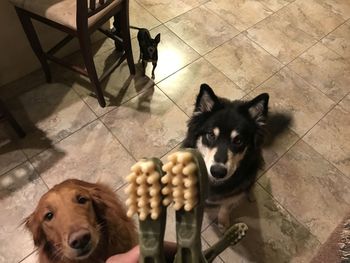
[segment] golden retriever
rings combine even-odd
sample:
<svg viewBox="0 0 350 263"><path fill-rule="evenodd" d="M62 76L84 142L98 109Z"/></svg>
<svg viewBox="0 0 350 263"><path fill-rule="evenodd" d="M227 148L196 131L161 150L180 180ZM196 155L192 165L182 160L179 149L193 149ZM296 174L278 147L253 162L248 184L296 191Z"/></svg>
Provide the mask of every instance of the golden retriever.
<svg viewBox="0 0 350 263"><path fill-rule="evenodd" d="M96 263L105 262L107 258L115 254L125 252L131 249L137 242L137 236L133 221L127 217L123 207L113 191L107 186L100 184L95 184L73 179L69 179L55 186L42 196L35 210L25 221L25 226L29 229L33 236L34 244L38 247L39 263Z"/></svg>

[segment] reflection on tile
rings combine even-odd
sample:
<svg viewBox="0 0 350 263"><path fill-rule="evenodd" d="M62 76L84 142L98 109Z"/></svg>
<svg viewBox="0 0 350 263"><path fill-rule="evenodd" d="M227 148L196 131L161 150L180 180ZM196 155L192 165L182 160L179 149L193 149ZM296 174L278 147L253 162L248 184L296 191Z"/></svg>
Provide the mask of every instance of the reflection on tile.
<svg viewBox="0 0 350 263"><path fill-rule="evenodd" d="M92 111L86 105L69 86L57 83L52 84L46 84L38 87L11 100L9 104L10 109L17 120L26 132L26 137L19 141L26 155L30 157L44 150L54 143L63 139L82 127L96 118Z"/></svg>
<svg viewBox="0 0 350 263"><path fill-rule="evenodd" d="M166 26L174 32L183 40L195 50L202 55L208 52L226 41L230 39L239 32L234 28L229 25L219 17L211 12L205 7L199 7L188 12L166 23ZM208 20L210 22L208 25Z"/></svg>
<svg viewBox="0 0 350 263"><path fill-rule="evenodd" d="M126 61L121 64L121 66L114 70L113 73L102 82L103 93L106 101L106 107L102 108L98 103L95 93L91 86L90 82L86 78L77 76L68 80L67 80L73 88L97 115L101 116L106 113L119 106L126 101L130 99L146 89L153 87L154 83L151 79L143 75L140 70L136 67L136 76L131 76Z"/></svg>
<svg viewBox="0 0 350 263"><path fill-rule="evenodd" d="M321 44L319 43L303 54L290 64L290 68L303 77L304 79L318 88L333 100L337 102L347 94L350 90L350 64L341 57Z"/></svg>
<svg viewBox="0 0 350 263"><path fill-rule="evenodd" d="M253 89L267 79L281 68L282 64L268 53L245 36L241 34L223 45L214 50L205 56L205 58L232 80L241 88L246 91Z"/></svg>
<svg viewBox="0 0 350 263"><path fill-rule="evenodd" d="M14 131L10 131L11 127L5 123L0 123L0 175L1 175L20 164L26 160L26 157L19 147L17 142L14 138Z"/></svg>
<svg viewBox="0 0 350 263"><path fill-rule="evenodd" d="M291 128L297 135L301 136L305 134L311 127L317 123L331 107L335 103L317 89L309 85L300 77L288 68L284 68L252 93L255 96L263 92L269 93L270 97L270 108L279 113L293 116L293 120Z"/></svg>
<svg viewBox="0 0 350 263"><path fill-rule="evenodd" d="M240 31L242 31L255 24L273 13L272 11L258 1L246 0L234 0L236 1L228 0L218 0L214 1L210 1L204 5L217 14Z"/></svg>
<svg viewBox="0 0 350 263"><path fill-rule="evenodd" d="M304 140L308 143L323 156L329 160L342 172L350 178L350 146L349 142L350 134L350 112L339 106L337 106L324 118L305 136Z"/></svg>
<svg viewBox="0 0 350 263"><path fill-rule="evenodd" d="M168 0L138 0L138 2L142 5L159 20L164 23L173 18L180 15L201 4L207 1L208 0L180 0L176 1Z"/></svg>
<svg viewBox="0 0 350 263"><path fill-rule="evenodd" d="M324 36L333 30L338 26L344 22L342 17L332 10L331 6L321 1L315 0L304 1L302 0L297 0L279 12L279 15L283 17L294 26L300 29L314 37L318 39L322 38Z"/></svg>
<svg viewBox="0 0 350 263"><path fill-rule="evenodd" d="M161 38L160 42L158 46L158 63L157 67L155 71L155 82L158 82L167 77L175 72L198 58L199 54L186 44L172 32L164 26L160 26L150 31L152 38L153 38L159 33L161 34ZM132 44L134 59L135 63L137 63L139 59L139 45L137 39L133 39ZM147 76L151 77L152 63L148 63L146 71Z"/></svg>
<svg viewBox="0 0 350 263"><path fill-rule="evenodd" d="M350 23L345 23L324 38L322 39L322 43L326 46L340 55L344 58L349 62L350 62Z"/></svg>
<svg viewBox="0 0 350 263"><path fill-rule="evenodd" d="M178 109L156 86L154 90L149 90L116 109L105 115L102 120L137 160L143 157L160 157L169 151L183 140L185 134L187 117L180 109Z"/></svg>
<svg viewBox="0 0 350 263"><path fill-rule="evenodd" d="M288 4L294 1L295 0L261 0L259 1L270 9L276 12L277 11Z"/></svg>
<svg viewBox="0 0 350 263"><path fill-rule="evenodd" d="M160 25L160 22L151 14L144 8L134 0L130 1L129 0L130 11L129 9L130 15L130 25L136 27L151 29L155 27ZM132 38L136 37L138 32L137 30L131 29L130 28L130 33Z"/></svg>
<svg viewBox="0 0 350 263"><path fill-rule="evenodd" d="M319 154L304 142L300 140L289 152L280 159L276 165L260 178L259 182L290 212L301 222L306 225L315 236L322 242L326 240L333 230L341 221L348 212L350 205L350 179L344 176Z"/></svg>
<svg viewBox="0 0 350 263"><path fill-rule="evenodd" d="M249 229L245 238L234 247L226 249L220 256L224 262L268 262L270 263L293 262L297 263L308 262L317 249L319 243L316 239L306 228L301 225L257 184L254 191L256 202L244 201L232 210L232 223L237 222L243 222L247 224ZM204 239L212 246L217 240L222 235L214 223L208 229L203 232Z"/></svg>
<svg viewBox="0 0 350 263"><path fill-rule="evenodd" d="M0 224L0 263L16 263L25 257L34 250L34 247L30 233L26 231L21 223L34 209L38 200L47 190L46 186L40 178L35 172L29 162L26 162L0 177L0 199L1 203Z"/></svg>
<svg viewBox="0 0 350 263"><path fill-rule="evenodd" d="M173 101L189 116L191 116L194 110L193 105L195 104L196 96L198 95L200 86L202 83L206 83L211 86L217 95L230 99L240 99L244 94L244 92L222 73L209 63L206 59L201 58L158 84L159 88L163 90L166 94Z"/></svg>
<svg viewBox="0 0 350 263"><path fill-rule="evenodd" d="M281 62L286 64L298 56L304 51L315 43L316 43L316 39L313 38L286 20L276 14L267 18L263 21L257 24L248 30L248 36L271 54L280 60Z"/></svg>
<svg viewBox="0 0 350 263"><path fill-rule="evenodd" d="M70 178L74 178L87 181L94 183L98 181L106 183L116 189L125 183L124 178L134 161L133 159L119 143L103 124L99 121L95 121L57 144L56 143L55 147L45 151L31 160L34 166L41 175L43 179L50 187L63 181Z"/></svg>

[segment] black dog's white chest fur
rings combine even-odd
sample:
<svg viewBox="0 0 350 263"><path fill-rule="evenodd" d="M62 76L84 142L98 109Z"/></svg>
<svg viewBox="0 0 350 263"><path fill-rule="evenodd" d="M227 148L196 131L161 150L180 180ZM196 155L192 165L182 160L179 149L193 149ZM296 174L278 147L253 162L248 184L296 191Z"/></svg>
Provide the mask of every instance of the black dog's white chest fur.
<svg viewBox="0 0 350 263"><path fill-rule="evenodd" d="M248 101L231 101L216 96L213 90L207 84L202 84L197 98L193 115L189 121L187 135L182 146L190 148L197 148L202 154L207 167L209 179L209 192L208 203L219 203L243 192L249 190L256 178L257 172L263 163L261 151L261 146L263 139L265 121L267 116L269 95L265 93L258 96L252 100Z"/></svg>

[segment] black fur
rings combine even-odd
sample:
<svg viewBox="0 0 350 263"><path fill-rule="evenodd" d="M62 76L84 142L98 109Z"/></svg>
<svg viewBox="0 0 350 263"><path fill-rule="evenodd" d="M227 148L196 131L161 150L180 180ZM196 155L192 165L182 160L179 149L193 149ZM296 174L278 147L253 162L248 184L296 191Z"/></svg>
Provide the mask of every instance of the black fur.
<svg viewBox="0 0 350 263"><path fill-rule="evenodd" d="M195 105L195 109L193 115L189 121L187 134L182 146L188 148L198 148L197 142L202 136L202 144L210 148L216 147L218 150L214 157L215 162L226 163L229 149L233 155L246 151L244 156L234 173L228 176L222 183L209 180L209 200L215 201L225 197L225 198L248 190L255 181L258 169L263 165L263 161L261 147L263 142L265 122L268 114L268 105L269 95L264 93L249 101L240 101L242 100L231 101L224 98L217 97L212 89L206 84L202 84ZM239 137L234 143L231 137L232 129L238 131ZM218 127L220 131L219 136L213 140L212 132L214 127Z"/></svg>
<svg viewBox="0 0 350 263"><path fill-rule="evenodd" d="M148 62L152 62L153 67L152 72L152 78L154 79L155 77L154 72L157 65L158 57L158 48L157 48L160 41L160 33L156 35L156 36L153 40L148 29L144 28L132 27L132 26L129 28L137 29L138 31L137 37L139 44L140 49L140 53L139 62L142 62L142 64L144 72L145 72L146 64Z"/></svg>

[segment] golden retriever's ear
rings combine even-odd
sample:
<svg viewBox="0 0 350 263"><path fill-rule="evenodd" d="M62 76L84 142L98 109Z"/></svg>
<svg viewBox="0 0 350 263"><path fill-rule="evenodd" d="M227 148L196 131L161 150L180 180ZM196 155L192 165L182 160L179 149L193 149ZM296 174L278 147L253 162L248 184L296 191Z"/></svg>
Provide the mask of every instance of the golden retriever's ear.
<svg viewBox="0 0 350 263"><path fill-rule="evenodd" d="M116 221L118 222L121 218L127 220L126 213L124 210L123 206L118 199L113 191L109 187L102 184L95 184L89 189L91 195L96 213L97 216L111 222Z"/></svg>
<svg viewBox="0 0 350 263"><path fill-rule="evenodd" d="M44 241L45 243L45 236L40 224L39 220L37 220L35 216L35 212L25 219L23 223L28 230L32 233L33 239L35 246L40 246Z"/></svg>

